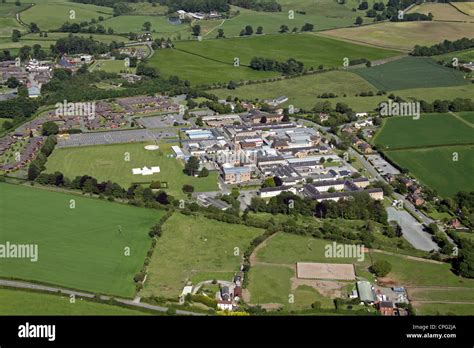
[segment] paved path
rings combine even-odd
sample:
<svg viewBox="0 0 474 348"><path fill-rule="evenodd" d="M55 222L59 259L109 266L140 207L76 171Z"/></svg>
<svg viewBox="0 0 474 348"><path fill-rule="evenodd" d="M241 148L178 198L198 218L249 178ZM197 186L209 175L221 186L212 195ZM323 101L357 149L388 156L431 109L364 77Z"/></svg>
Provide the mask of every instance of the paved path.
<svg viewBox="0 0 474 348"><path fill-rule="evenodd" d="M55 287L21 281L0 279L0 286L15 288L26 289L41 291L71 295L87 298L94 298L95 294ZM132 300L126 299L114 298L117 302L128 305L134 307L139 307L148 309L153 310L159 312L165 312L169 309L166 307L153 305L146 303L141 303L139 297ZM206 315L206 314L187 311L181 310L176 310L176 314L181 315L185 315L202 316ZM109 296L100 296L101 301L106 301L112 298Z"/></svg>
<svg viewBox="0 0 474 348"><path fill-rule="evenodd" d="M386 208L388 215L388 220L394 220L401 226L404 238L417 249L426 251L437 250L439 249L436 243L432 240L431 235L423 230L423 225L418 222L414 217L407 212L403 210L398 210L393 207Z"/></svg>

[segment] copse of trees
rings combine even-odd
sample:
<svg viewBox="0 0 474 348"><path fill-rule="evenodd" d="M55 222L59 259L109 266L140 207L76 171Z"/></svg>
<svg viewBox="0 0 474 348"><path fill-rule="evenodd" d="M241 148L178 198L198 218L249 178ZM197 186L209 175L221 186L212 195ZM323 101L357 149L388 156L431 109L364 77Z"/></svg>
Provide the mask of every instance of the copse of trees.
<svg viewBox="0 0 474 348"><path fill-rule="evenodd" d="M446 40L438 44L431 46L424 46L416 45L413 50L410 54L414 56L430 56L439 55L447 53L469 49L474 47L474 39L470 39L465 37L454 41Z"/></svg>
<svg viewBox="0 0 474 348"><path fill-rule="evenodd" d="M87 38L70 34L68 37L58 39L54 45L51 45L51 50L54 54L61 55L65 53L70 54L84 53L93 54L103 54L115 49L123 47L124 43L113 42L109 44L104 43L96 41L91 38Z"/></svg>
<svg viewBox="0 0 474 348"><path fill-rule="evenodd" d="M52 153L57 142L56 135L49 135L46 139L35 159L31 162L28 168L28 180L35 180L45 168L46 161L48 156Z"/></svg>
<svg viewBox="0 0 474 348"><path fill-rule="evenodd" d="M274 12L281 12L282 10L281 5L277 1L273 0L229 0L229 4L235 6L253 10L255 11Z"/></svg>
<svg viewBox="0 0 474 348"><path fill-rule="evenodd" d="M250 62L250 67L255 70L264 71L278 71L286 75L292 75L299 74L304 72L304 63L296 60L292 58L289 59L285 62L279 62L273 59L266 58L260 57L253 57Z"/></svg>

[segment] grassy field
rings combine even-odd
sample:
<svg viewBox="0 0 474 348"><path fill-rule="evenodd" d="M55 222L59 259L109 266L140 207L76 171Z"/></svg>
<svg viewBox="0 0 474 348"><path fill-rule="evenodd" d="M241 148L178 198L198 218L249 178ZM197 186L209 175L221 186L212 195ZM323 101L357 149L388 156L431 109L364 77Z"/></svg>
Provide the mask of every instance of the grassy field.
<svg viewBox="0 0 474 348"><path fill-rule="evenodd" d="M272 303L282 305L285 310L294 310L310 308L311 304L317 301L321 302L321 308L333 309L334 305L331 298L323 296L314 288L306 285L299 286L295 289L292 289L291 278L294 277L294 271L288 267L265 265L258 265L251 268L249 274L249 282L250 302L253 304L265 304Z"/></svg>
<svg viewBox="0 0 474 348"><path fill-rule="evenodd" d="M467 50L459 51L443 54L444 55L433 56L433 59L438 60L436 61L452 62L453 58L457 58L460 62L465 61L465 62L469 62L474 60L474 49L469 49Z"/></svg>
<svg viewBox="0 0 474 348"><path fill-rule="evenodd" d="M224 99L229 95L245 100L264 99L274 98L283 95L290 99L283 105L292 105L310 110L316 104L318 95L331 92L341 97L345 94L348 96L355 96L356 93L373 91L374 93L378 90L359 76L353 73L345 71L329 71L331 72L304 76L296 78L262 84L246 85L231 91L227 89L212 90L211 92L219 97Z"/></svg>
<svg viewBox="0 0 474 348"><path fill-rule="evenodd" d="M326 31L317 34L349 41L382 47L407 51L411 51L415 45L425 45L430 46L438 43L444 39L453 41L467 36L474 31L474 23L445 22L427 21L417 21L415 22L388 22L354 28L343 28Z"/></svg>
<svg viewBox="0 0 474 348"><path fill-rule="evenodd" d="M155 66L166 75L177 75L196 84L202 83L227 82L232 79L237 80L259 79L267 77L279 75L275 72L267 72L255 71L246 67L252 58L258 56L283 61L293 58L303 62L307 69L312 68L317 69L321 64L327 67L342 67L344 58L354 59L364 57L371 60L380 59L396 55L397 52L356 45L315 36L310 34L278 35L244 38L238 38L222 40L210 40L186 42L176 42L176 49L157 52L150 61L151 66ZM234 67L234 57L240 58L240 67Z"/></svg>
<svg viewBox="0 0 474 348"><path fill-rule="evenodd" d="M190 28L188 24L171 24L165 16L143 15L138 16L136 15L124 15L110 18L102 22L105 28L111 27L116 33L144 32L143 24L146 22L151 22L151 30L154 37L162 37L174 39L181 35L182 39L186 39L190 34Z"/></svg>
<svg viewBox="0 0 474 348"><path fill-rule="evenodd" d="M124 60L97 60L90 66L89 71L102 70L108 72L115 73L119 73L124 71L128 71L131 73L135 73L136 69L135 67L127 67Z"/></svg>
<svg viewBox="0 0 474 348"><path fill-rule="evenodd" d="M414 288L408 290L410 300L417 300L440 301L459 301L474 302L474 290L467 288L454 289L424 288Z"/></svg>
<svg viewBox="0 0 474 348"><path fill-rule="evenodd" d="M474 112L457 112L456 115L457 115L467 122L471 124L474 128Z"/></svg>
<svg viewBox="0 0 474 348"><path fill-rule="evenodd" d="M411 174L417 178L426 185L434 189L442 196L452 196L461 190L466 191L470 191L474 190L474 182L468 174L474 172L474 146L455 146L451 147L443 147L419 149L390 151L386 153L395 163L404 168L408 168ZM458 161L453 161L453 157L456 152L458 156Z"/></svg>
<svg viewBox="0 0 474 348"><path fill-rule="evenodd" d="M422 57L408 57L370 68L364 68L353 70L358 74L380 90L389 91L418 88L441 87L446 87L467 84L467 82L464 78L464 73L454 69L442 66L430 58Z"/></svg>
<svg viewBox="0 0 474 348"><path fill-rule="evenodd" d="M415 307L417 315L474 315L474 304L464 304L442 303L416 303Z"/></svg>
<svg viewBox="0 0 474 348"><path fill-rule="evenodd" d="M52 192L44 190L0 183L0 215L2 223L0 227L0 243L31 244L38 244L38 262L32 262L28 259L6 259L2 261L1 276L48 283L96 293L103 293L121 296L133 296L135 289L133 277L140 269L150 243L148 235L149 228L163 215L161 211L151 210L116 204L69 194ZM70 199L75 199L75 209L70 208ZM130 256L124 256L125 247L130 248Z"/></svg>
<svg viewBox="0 0 474 348"><path fill-rule="evenodd" d="M29 24L29 23L33 22L37 24L41 30L59 29L64 22L79 23L83 21L90 21L92 18L98 20L99 15L105 18L105 19L111 17L113 12L112 8L100 6L70 2L53 2L51 3L46 1L37 4L29 9L21 13L20 17L22 21ZM75 18L72 18L70 11L74 11ZM105 21L101 23L107 28Z"/></svg>
<svg viewBox="0 0 474 348"><path fill-rule="evenodd" d="M333 243L330 241L283 233L279 233L270 239L264 248L259 249L256 255L258 262L285 264L294 264L297 262L313 262L336 263L355 263L360 262L355 258L327 258L325 255L325 247Z"/></svg>
<svg viewBox="0 0 474 348"><path fill-rule="evenodd" d="M455 7L448 3L423 3L423 4L415 6L408 11L408 13L420 13L428 15L430 13L432 13L434 21L459 21L463 22L465 21L470 22L474 22L474 18L461 12Z"/></svg>
<svg viewBox="0 0 474 348"><path fill-rule="evenodd" d="M469 15L470 16L474 16L474 3L472 2L452 2L451 4L461 11Z"/></svg>
<svg viewBox="0 0 474 348"><path fill-rule="evenodd" d="M449 113L445 114L442 113L438 114L422 114L419 119L413 119L413 117L405 116L393 117L385 119L382 127L373 139L373 143L377 145L380 149L385 149L390 150L408 148L414 148L439 145L449 145L472 144L474 130L470 127Z"/></svg>
<svg viewBox="0 0 474 348"><path fill-rule="evenodd" d="M458 287L473 291L474 285L474 280L459 277L450 271L451 266L447 263L438 264L427 261L427 262L396 255L391 255L375 252L371 252L372 261L384 260L388 261L392 266L392 270L384 280L386 282L393 285L414 286L435 286Z"/></svg>
<svg viewBox="0 0 474 348"><path fill-rule="evenodd" d="M28 6L24 4L17 6L13 1L8 3L0 3L0 37L6 37L11 38L12 30L15 29L25 32L25 28L18 23L15 18L16 12L20 11L26 8Z"/></svg>
<svg viewBox="0 0 474 348"><path fill-rule="evenodd" d="M47 315L58 315L62 316L75 315L99 315L103 316L128 315L146 315L146 313L127 308L78 299L76 297L76 302L72 304L68 296L60 296L56 295L17 290L0 289L0 297L2 300L2 304L0 307L0 315L5 316L28 315L26 316Z"/></svg>
<svg viewBox="0 0 474 348"><path fill-rule="evenodd" d="M180 294L187 280L194 279L194 281L211 280L221 274L219 280L231 280L230 276L233 272L237 272L243 259L243 254L250 242L264 230L233 224L229 224L200 217L187 216L177 213L167 220L163 228L163 235L158 241L148 269L148 277L141 295L146 296L164 296L176 299ZM208 279L198 278L200 274L213 277ZM238 255L233 254L236 248L240 249Z"/></svg>
<svg viewBox="0 0 474 348"><path fill-rule="evenodd" d="M48 159L47 166L47 172L61 171L66 177L73 178L78 175L91 175L99 180L110 180L117 183L126 188L135 182L150 182L154 180L159 180L163 182L169 182L167 192L176 197L183 197L182 188L184 184L194 185L196 191L217 191L217 172L211 172L207 178L199 178L187 176L182 172L184 165L181 160L167 157L171 152L171 143L160 143L160 151L150 151L143 149L148 143L131 143L129 144L105 145L87 147L57 148ZM160 173L147 176L136 175L132 174L132 168L160 166ZM125 161L124 157L127 151L130 155L130 161Z"/></svg>

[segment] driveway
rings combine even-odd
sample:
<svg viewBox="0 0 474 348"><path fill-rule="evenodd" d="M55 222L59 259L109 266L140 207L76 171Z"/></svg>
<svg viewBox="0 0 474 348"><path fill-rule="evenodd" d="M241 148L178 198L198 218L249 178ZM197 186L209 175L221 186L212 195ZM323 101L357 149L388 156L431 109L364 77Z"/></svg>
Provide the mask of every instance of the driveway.
<svg viewBox="0 0 474 348"><path fill-rule="evenodd" d="M425 251L437 250L439 249L436 243L431 239L431 235L423 230L423 225L418 222L414 217L404 210L398 210L393 207L386 208L388 215L388 221L392 220L397 222L401 226L404 238L412 245L417 249Z"/></svg>

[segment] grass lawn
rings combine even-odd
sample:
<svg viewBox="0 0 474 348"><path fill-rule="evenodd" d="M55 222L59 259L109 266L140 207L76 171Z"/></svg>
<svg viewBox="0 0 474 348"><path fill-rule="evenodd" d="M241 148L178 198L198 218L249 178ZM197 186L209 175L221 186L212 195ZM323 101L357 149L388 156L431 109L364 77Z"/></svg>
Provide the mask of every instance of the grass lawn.
<svg viewBox="0 0 474 348"><path fill-rule="evenodd" d="M159 180L163 182L169 182L167 192L176 197L180 197L184 195L181 190L184 184L194 185L196 191L217 191L217 172L213 171L207 178L199 178L187 176L182 172L184 165L181 160L167 157L171 152L171 143L160 143L160 151L150 151L143 149L148 143L131 143L129 144L104 145L85 147L63 148L57 148L49 158L46 166L48 172L61 171L66 177L71 178L80 175L90 175L100 180L110 180L117 183L126 188L135 182L144 182L148 183L155 180ZM155 174L147 176L136 175L132 174L132 168L144 167L159 166L161 171ZM125 153L130 153L130 161L125 161Z"/></svg>
<svg viewBox="0 0 474 348"><path fill-rule="evenodd" d="M0 276L42 282L91 292L132 297L135 291L133 277L140 269L150 244L148 234L149 228L163 216L161 211L132 207L64 193L58 193L40 189L0 183L0 221L0 243L31 244L38 244L38 262L32 262L28 259L16 259L12 258L3 260ZM75 199L75 209L70 208L70 199ZM125 256L124 251L126 247L130 248L130 256ZM122 232L118 232L120 225Z"/></svg>
<svg viewBox="0 0 474 348"><path fill-rule="evenodd" d="M474 23L445 22L427 21L416 21L414 22L387 22L353 28L343 28L325 31L317 34L344 40L393 49L403 50L408 52L412 50L415 45L419 45L430 46L436 44L445 39L453 41L468 36L469 33L474 31ZM367 22L367 17L363 19Z"/></svg>
<svg viewBox="0 0 474 348"><path fill-rule="evenodd" d="M455 232L457 236L463 239L468 239L474 242L474 233L468 232Z"/></svg>
<svg viewBox="0 0 474 348"><path fill-rule="evenodd" d="M259 56L267 58L272 58L279 61L285 61L291 58L302 61L307 69L312 68L317 69L321 64L327 67L342 67L344 58L354 59L364 57L371 60L390 57L399 54L397 52L364 46L356 45L308 34L280 34L275 35L217 40L212 40L181 42L175 42L176 49L160 51L151 58L150 64L157 67L163 73L167 75L178 75L184 79L188 79L195 83L227 82L232 79L238 80L257 79L277 75L273 72L264 72L254 71L249 68L245 68L253 57ZM240 59L240 67L233 66L235 56ZM236 71L241 75L232 75L229 71ZM226 65L229 69L223 69Z"/></svg>
<svg viewBox="0 0 474 348"><path fill-rule="evenodd" d="M470 127L449 113L437 113L435 114L422 114L418 120L408 116L391 117L384 120L384 124L372 141L375 144L381 149L391 150L444 145L473 144L474 129Z"/></svg>
<svg viewBox="0 0 474 348"><path fill-rule="evenodd" d="M4 130L3 129L3 124L8 121L10 121L11 123L12 119L4 118L0 118L0 129Z"/></svg>
<svg viewBox="0 0 474 348"><path fill-rule="evenodd" d="M370 68L364 68L353 70L358 74L380 90L389 91L418 88L441 87L446 87L467 84L463 73L455 69L444 67L439 64L430 58L422 57L407 57Z"/></svg>
<svg viewBox="0 0 474 348"><path fill-rule="evenodd" d="M459 116L463 119L469 123L474 127L474 112L470 111L472 112L458 112L455 114Z"/></svg>
<svg viewBox="0 0 474 348"><path fill-rule="evenodd" d="M69 2L63 1L65 2L45 2L39 3L27 10L21 13L20 17L23 22L28 23L35 22L42 31L60 28L65 22L74 23L79 23L83 21L90 21L92 18L98 20L99 15L105 18L112 17L112 8L87 4ZM106 28L108 27L104 21L100 23ZM75 11L73 18L70 11Z"/></svg>
<svg viewBox="0 0 474 348"><path fill-rule="evenodd" d="M29 316L42 315L107 315L112 316L117 315L147 315L147 313L117 306L93 302L76 298L76 302L72 304L69 297L64 295L60 296L56 295L17 290L4 289L0 289L0 297L2 300L2 304L0 307L0 315L5 316L25 315Z"/></svg>
<svg viewBox="0 0 474 348"><path fill-rule="evenodd" d="M347 71L332 71L324 73L304 76L296 78L262 84L256 84L239 87L231 91L227 89L212 90L211 92L224 99L229 95L245 100L264 99L274 98L283 95L290 99L284 105L292 105L309 110L319 101L318 96L323 93L333 93L341 97L345 94L349 96L355 96L356 93L372 91L376 93L377 89L358 75ZM332 99L324 99L330 101Z"/></svg>
<svg viewBox="0 0 474 348"><path fill-rule="evenodd" d="M466 288L473 290L474 286L474 280L459 277L450 271L451 266L446 263L440 264L411 259L402 256L390 255L382 253L372 252L371 254L373 261L384 260L388 261L392 266L392 270L387 277L394 281L396 285L411 286L446 286Z"/></svg>
<svg viewBox="0 0 474 348"><path fill-rule="evenodd" d="M163 235L158 241L148 269L148 276L141 296L164 296L176 299L180 294L187 280L202 281L204 277L199 274L204 274L207 280L215 278L221 274L220 280L228 280L231 273L239 271L244 252L255 237L263 233L263 230L235 224L229 224L207 219L203 217L186 216L176 212L163 226ZM239 254L235 255L235 248L239 248Z"/></svg>
<svg viewBox="0 0 474 348"><path fill-rule="evenodd" d="M463 304L441 303L416 303L415 307L417 315L474 315L474 304Z"/></svg>

